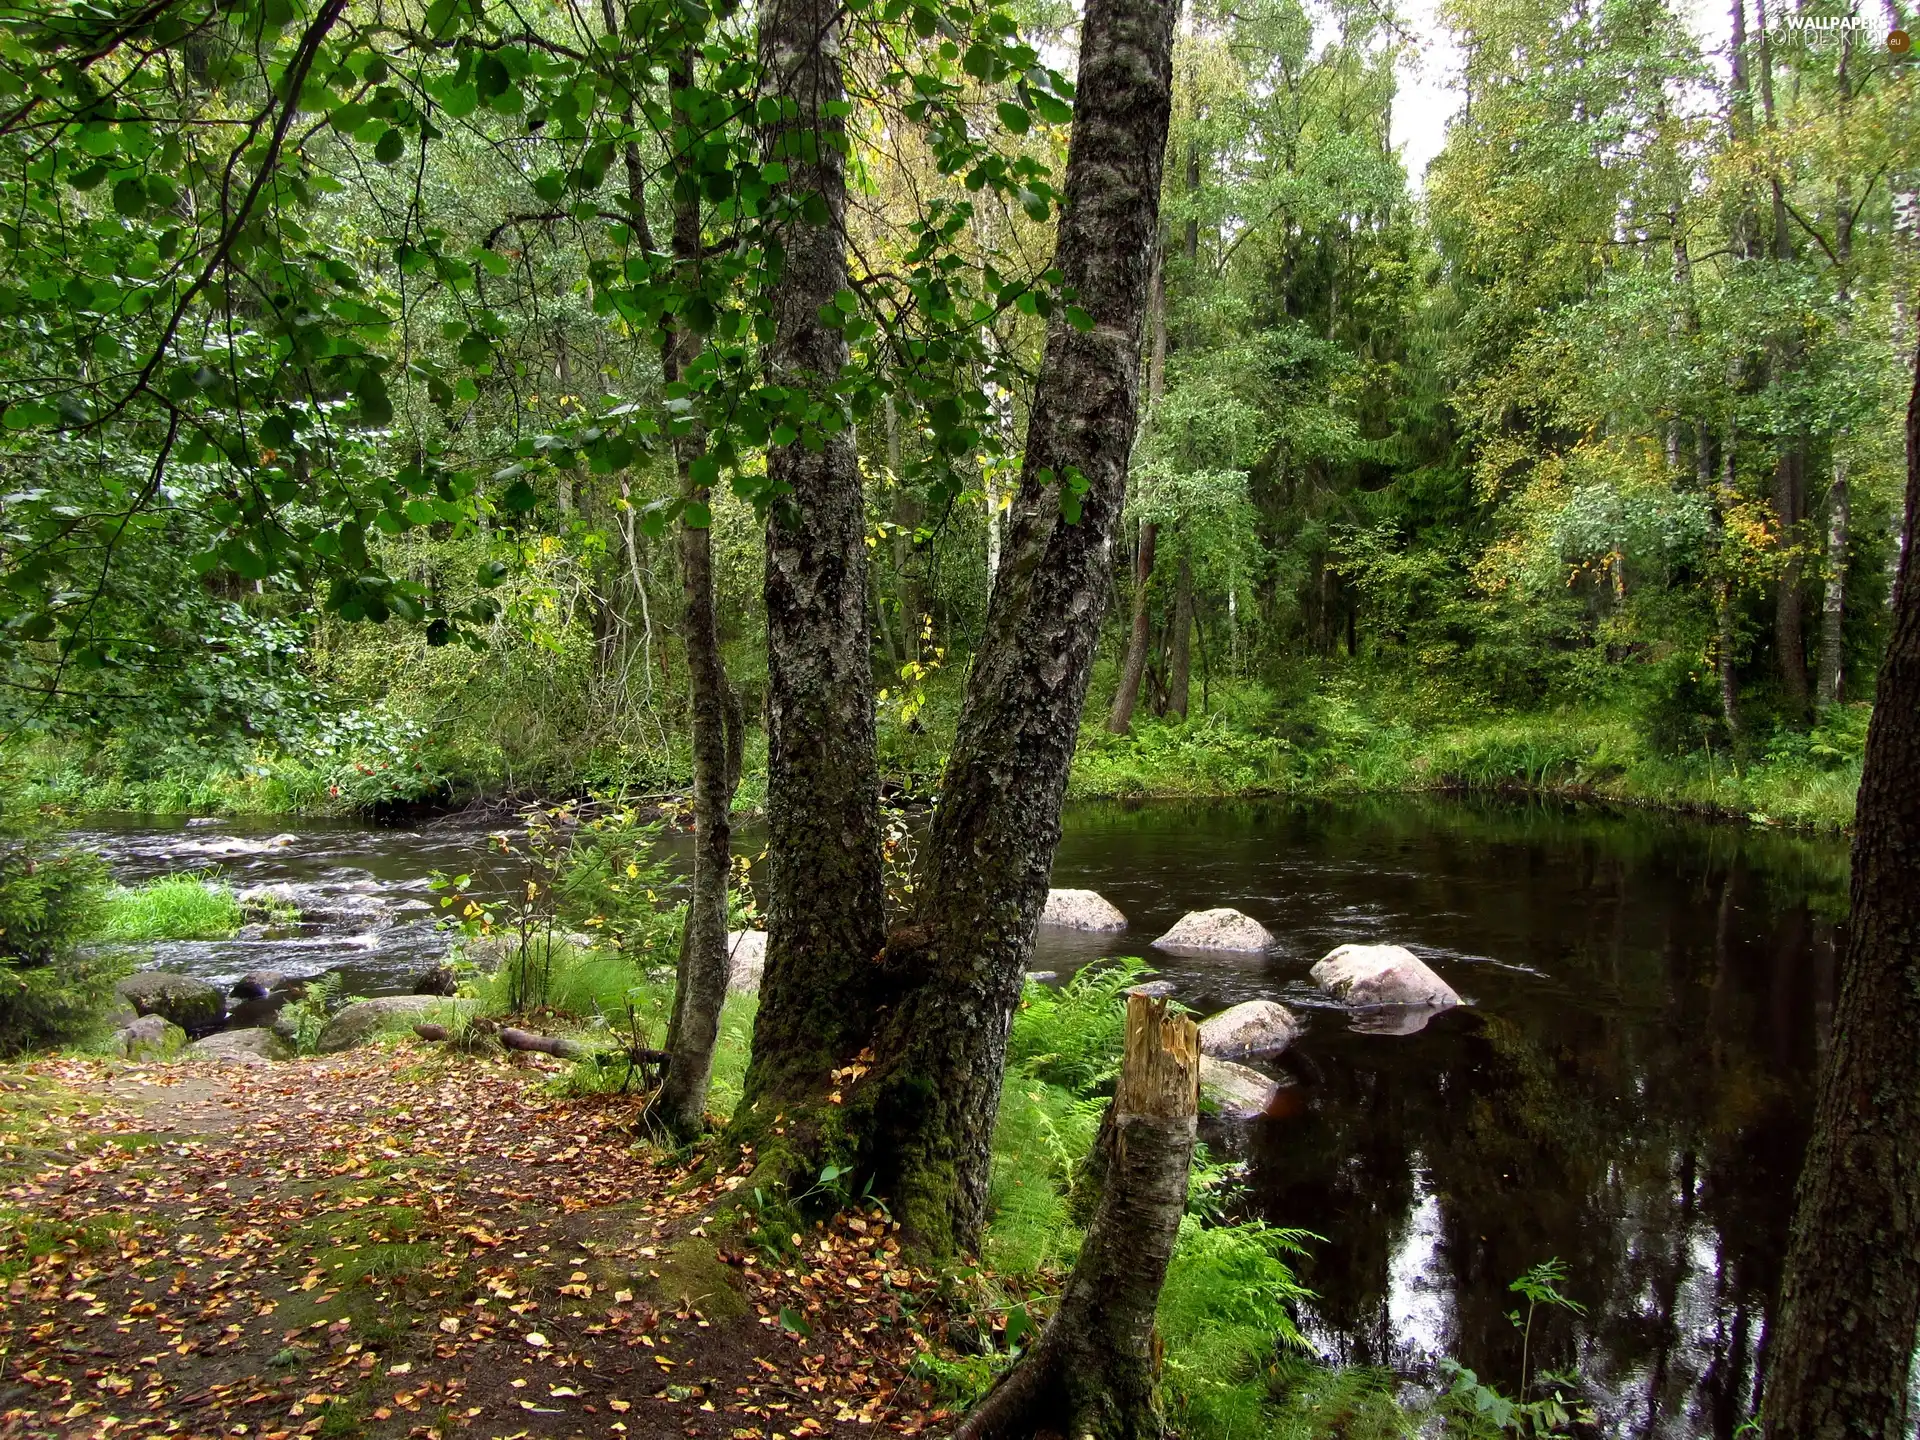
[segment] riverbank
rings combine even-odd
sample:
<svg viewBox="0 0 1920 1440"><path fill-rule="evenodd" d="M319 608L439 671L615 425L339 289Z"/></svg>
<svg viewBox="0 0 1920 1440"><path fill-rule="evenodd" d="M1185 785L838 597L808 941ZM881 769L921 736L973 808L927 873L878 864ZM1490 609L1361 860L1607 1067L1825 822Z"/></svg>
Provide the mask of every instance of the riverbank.
<svg viewBox="0 0 1920 1440"><path fill-rule="evenodd" d="M1091 706L1070 777L1070 795L1084 799L1166 798L1341 797L1446 791L1559 796L1830 833L1850 828L1871 706L1837 705L1811 727L1759 726L1733 751L1707 740L1691 750L1659 742L1658 727L1634 708L1562 704L1525 710L1501 709L1465 692L1349 668L1308 675L1282 691L1246 682L1214 686L1187 719L1138 714L1126 736L1109 733ZM403 752L346 752L323 760L262 744L242 755L185 751L151 770L134 765L125 747L60 743L16 744L9 750L4 799L13 807L71 814L111 811L164 815L381 815L452 807L517 788L514 778L437 751L428 735ZM957 676L922 695L911 715L882 702L879 750L883 772L894 790L925 796L937 785L959 704ZM669 755L637 759L631 776L615 767L549 773L544 793L668 792L685 781ZM752 735L736 807L750 814L764 799L764 739Z"/></svg>

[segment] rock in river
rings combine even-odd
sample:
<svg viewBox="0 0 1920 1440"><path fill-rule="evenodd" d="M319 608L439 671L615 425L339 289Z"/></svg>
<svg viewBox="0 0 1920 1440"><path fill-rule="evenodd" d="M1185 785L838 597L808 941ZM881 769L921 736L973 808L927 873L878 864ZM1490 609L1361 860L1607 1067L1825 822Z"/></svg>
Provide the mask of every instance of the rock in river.
<svg viewBox="0 0 1920 1440"><path fill-rule="evenodd" d="M422 1022L451 1023L458 1018L471 1015L478 1009L477 1001L416 995L383 997L359 1001L348 1005L331 1018L318 1037L316 1048L319 1053L331 1053L352 1048L370 1041L385 1032L405 1029Z"/></svg>
<svg viewBox="0 0 1920 1440"><path fill-rule="evenodd" d="M1248 1067L1202 1054L1200 1070L1200 1085L1203 1108L1217 1115L1235 1119L1251 1119L1263 1114L1269 1107L1281 1088L1276 1081Z"/></svg>
<svg viewBox="0 0 1920 1440"><path fill-rule="evenodd" d="M189 976L163 971L144 971L125 978L116 985L116 993L130 1003L141 1016L158 1015L178 1026L190 1035L204 1034L218 1028L227 1015L225 997L211 984Z"/></svg>
<svg viewBox="0 0 1920 1440"><path fill-rule="evenodd" d="M186 1034L181 1028L157 1014L149 1014L140 1017L120 1029L115 1035L114 1048L128 1059L139 1061L167 1058L181 1049L186 1043Z"/></svg>
<svg viewBox="0 0 1920 1440"><path fill-rule="evenodd" d="M232 985L229 992L230 996L240 999L264 999L287 979L281 971L267 969L259 969L244 974Z"/></svg>
<svg viewBox="0 0 1920 1440"><path fill-rule="evenodd" d="M1223 907L1203 911L1189 912L1168 931L1152 943L1157 948L1175 950L1262 953L1271 948L1274 942L1272 934L1256 920L1234 909Z"/></svg>
<svg viewBox="0 0 1920 1440"><path fill-rule="evenodd" d="M259 1064L292 1057L293 1050L269 1029L254 1027L216 1032L196 1042L187 1049L184 1058L247 1064Z"/></svg>
<svg viewBox="0 0 1920 1440"><path fill-rule="evenodd" d="M1206 1019L1199 1026L1200 1045L1204 1055L1225 1059L1276 1053L1286 1049L1301 1032L1302 1027L1294 1015L1283 1006L1271 1000L1255 1000L1236 1005Z"/></svg>
<svg viewBox="0 0 1920 1440"><path fill-rule="evenodd" d="M1331 993L1355 1006L1405 1006L1435 1009L1461 1005L1460 996L1426 964L1403 946L1348 945L1338 947L1313 966L1312 980Z"/></svg>
<svg viewBox="0 0 1920 1440"><path fill-rule="evenodd" d="M1049 889L1040 923L1070 929L1093 932L1117 932L1125 930L1128 922L1126 916L1096 891L1081 889Z"/></svg>
<svg viewBox="0 0 1920 1440"><path fill-rule="evenodd" d="M728 990L735 993L758 993L764 969L767 939L766 932L758 930L728 932L726 937L730 961Z"/></svg>

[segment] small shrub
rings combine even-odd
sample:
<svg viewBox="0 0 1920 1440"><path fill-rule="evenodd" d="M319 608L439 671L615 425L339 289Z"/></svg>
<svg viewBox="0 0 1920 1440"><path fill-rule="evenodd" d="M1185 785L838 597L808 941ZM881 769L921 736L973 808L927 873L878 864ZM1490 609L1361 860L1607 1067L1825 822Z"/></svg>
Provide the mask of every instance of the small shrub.
<svg viewBox="0 0 1920 1440"><path fill-rule="evenodd" d="M305 1056L316 1053L320 1036L333 1013L347 1002L343 994L343 975L335 972L306 983L301 994L285 1006L281 1014L292 1026L292 1042L297 1052Z"/></svg>

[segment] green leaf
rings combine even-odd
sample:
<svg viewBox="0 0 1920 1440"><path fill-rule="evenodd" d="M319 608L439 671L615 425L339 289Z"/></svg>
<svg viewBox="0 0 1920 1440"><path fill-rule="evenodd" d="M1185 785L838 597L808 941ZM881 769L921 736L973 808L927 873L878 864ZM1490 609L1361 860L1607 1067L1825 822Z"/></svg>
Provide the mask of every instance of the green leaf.
<svg viewBox="0 0 1920 1440"><path fill-rule="evenodd" d="M513 481L502 495L500 503L505 510L514 515L523 515L531 511L538 502L538 495L523 477Z"/></svg>
<svg viewBox="0 0 1920 1440"><path fill-rule="evenodd" d="M789 1306L783 1306L779 1313L779 1324L782 1329L803 1338L811 1337L812 1331L800 1312Z"/></svg>
<svg viewBox="0 0 1920 1440"><path fill-rule="evenodd" d="M398 162L404 154L405 142L402 132L397 127L389 127L380 136L374 147L374 157L377 162L384 165L392 165Z"/></svg>
<svg viewBox="0 0 1920 1440"><path fill-rule="evenodd" d="M1030 125L1030 115L1024 107L1010 102L1002 101L996 107L996 111L1003 125L1015 135L1023 135L1028 132Z"/></svg>
<svg viewBox="0 0 1920 1440"><path fill-rule="evenodd" d="M136 217L145 211L147 203L145 187L138 177L132 177L116 182L111 193L115 211L124 216Z"/></svg>
<svg viewBox="0 0 1920 1440"><path fill-rule="evenodd" d="M711 524L711 511L709 505L696 501L688 501L684 507L682 517L684 525L689 529L702 530L709 528Z"/></svg>
<svg viewBox="0 0 1920 1440"><path fill-rule="evenodd" d="M1046 197L1024 187L1019 194L1020 204L1028 217L1037 223L1045 223L1051 214L1049 203Z"/></svg>

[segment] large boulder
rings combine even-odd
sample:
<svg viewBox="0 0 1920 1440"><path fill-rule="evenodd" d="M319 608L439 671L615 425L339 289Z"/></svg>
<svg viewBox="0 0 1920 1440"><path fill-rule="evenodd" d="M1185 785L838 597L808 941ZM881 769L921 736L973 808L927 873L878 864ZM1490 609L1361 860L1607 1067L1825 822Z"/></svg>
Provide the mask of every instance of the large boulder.
<svg viewBox="0 0 1920 1440"><path fill-rule="evenodd" d="M1273 1054L1285 1050L1301 1032L1303 1027L1293 1014L1283 1006L1271 1000L1254 1000L1235 1005L1202 1021L1198 1027L1202 1054L1222 1059L1235 1059L1254 1055Z"/></svg>
<svg viewBox="0 0 1920 1440"><path fill-rule="evenodd" d="M186 1033L181 1028L157 1014L148 1014L139 1017L117 1031L114 1040L114 1050L130 1060L141 1061L167 1058L178 1052L186 1043Z"/></svg>
<svg viewBox="0 0 1920 1440"><path fill-rule="evenodd" d="M416 995L382 997L350 1003L331 1018L318 1037L316 1048L319 1053L335 1053L367 1043L384 1033L408 1029L416 1023L431 1022L446 1024L477 1012L477 1001Z"/></svg>
<svg viewBox="0 0 1920 1440"><path fill-rule="evenodd" d="M1203 1111L1230 1119L1252 1119L1264 1114L1272 1104L1281 1087L1275 1080L1251 1068L1203 1054L1200 1067L1200 1091Z"/></svg>
<svg viewBox="0 0 1920 1440"><path fill-rule="evenodd" d="M1187 913L1167 932L1153 942L1154 947L1170 950L1261 953L1273 948L1274 938L1266 928L1250 917L1232 908L1222 907Z"/></svg>
<svg viewBox="0 0 1920 1440"><path fill-rule="evenodd" d="M140 1016L158 1015L178 1026L190 1035L205 1034L218 1028L226 1017L226 1001L219 989L205 981L189 976L163 971L144 971L125 978L116 985L116 993L133 1006Z"/></svg>
<svg viewBox="0 0 1920 1440"><path fill-rule="evenodd" d="M1311 973L1314 982L1354 1007L1399 1006L1438 1009L1461 1005L1460 996L1426 964L1402 946L1349 944L1338 947L1313 966Z"/></svg>
<svg viewBox="0 0 1920 1440"><path fill-rule="evenodd" d="M728 990L733 993L757 993L760 987L765 965L767 937L765 930L728 931L729 973Z"/></svg>
<svg viewBox="0 0 1920 1440"><path fill-rule="evenodd" d="M1084 889L1049 889L1040 920L1041 924L1076 930L1107 933L1126 930L1128 922L1125 915L1097 892Z"/></svg>
<svg viewBox="0 0 1920 1440"><path fill-rule="evenodd" d="M254 1027L216 1032L192 1044L185 1052L185 1058L247 1064L260 1064L292 1057L293 1050L268 1028Z"/></svg>

